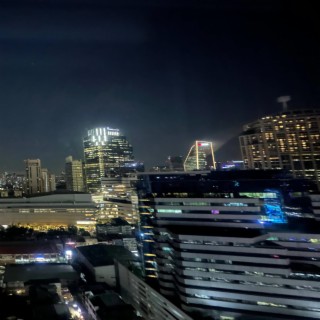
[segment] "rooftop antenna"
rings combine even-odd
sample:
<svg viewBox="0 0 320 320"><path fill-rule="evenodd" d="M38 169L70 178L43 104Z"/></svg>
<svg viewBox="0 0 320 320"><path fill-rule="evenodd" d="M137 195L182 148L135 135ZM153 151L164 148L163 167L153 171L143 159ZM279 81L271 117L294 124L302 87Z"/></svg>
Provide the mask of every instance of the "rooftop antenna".
<svg viewBox="0 0 320 320"><path fill-rule="evenodd" d="M277 98L277 102L280 103L282 103L283 111L287 111L288 107L287 102L291 100L291 96L281 96Z"/></svg>

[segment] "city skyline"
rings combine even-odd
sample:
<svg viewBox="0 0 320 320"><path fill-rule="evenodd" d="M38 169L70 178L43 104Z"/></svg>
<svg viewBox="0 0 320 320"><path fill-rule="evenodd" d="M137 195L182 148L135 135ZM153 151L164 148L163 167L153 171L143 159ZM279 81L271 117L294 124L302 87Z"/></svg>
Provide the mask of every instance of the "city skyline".
<svg viewBox="0 0 320 320"><path fill-rule="evenodd" d="M227 320L288 319L320 319L320 22L316 2L294 0L0 0L0 101L1 105L0 150L0 318L98 320L108 319Z"/></svg>
<svg viewBox="0 0 320 320"><path fill-rule="evenodd" d="M225 158L219 158L215 157L214 163L229 161L238 160L243 160L243 156L241 153L241 148L243 147L240 142L239 138L242 137L245 131L241 130L233 139L233 146L239 149L237 157ZM266 118L273 117L277 117L284 112L283 107L278 111L264 115L258 119L254 119L251 123L262 121ZM148 171L159 165L164 165L167 161L166 157L170 157L170 155L162 155L162 158L153 163L150 163L146 170ZM0 168L0 172L9 174L13 173L22 174L24 171L22 167L13 169ZM298 111L299 113L299 110L309 112L312 110L315 112L320 112L320 108L297 108L293 109L290 108L286 109L288 113ZM58 175L65 171L65 162L62 162L61 167L59 161L59 167L56 167L56 171L52 170L51 171ZM188 149L181 155L174 154L179 157L184 161L188 158L191 150ZM77 158L84 162L85 160L85 156L83 148L83 139L86 139L84 134L81 142L82 154ZM98 127L92 127L89 131L87 128L87 132L103 128L111 129L106 125L103 125ZM112 129L110 130L120 130L122 135L124 131L121 129ZM247 124L242 124L242 129L249 125ZM42 159L43 158L35 156L34 159ZM210 142L215 149L215 144L211 142ZM134 151L134 145L133 147L131 143L131 147ZM68 156L74 157L74 155L70 155ZM130 137L128 141L130 144ZM143 159L140 160L144 163ZM214 153L216 154L216 149Z"/></svg>
<svg viewBox="0 0 320 320"><path fill-rule="evenodd" d="M238 1L223 2L213 1L156 1L152 3L140 0L133 5L125 1L111 1L107 4L97 0L76 2L69 0L55 2L17 1L1 1L0 20L1 35L0 90L3 122L0 131L2 137L0 166L1 170L13 171L23 167L23 158L41 158L54 173L63 168L65 156L70 155L83 160L81 141L86 129L104 125L121 128L133 146L136 158L145 162L147 167L164 162L167 156L175 154L185 156L190 145L195 139L213 141L218 161L240 158L240 147L234 144L243 125L261 117L282 110L275 100L278 96L288 94L293 96L288 108L318 108L320 99L318 82L320 45L318 39L319 22L315 13L308 5L298 1L270 1L266 2Z"/></svg>

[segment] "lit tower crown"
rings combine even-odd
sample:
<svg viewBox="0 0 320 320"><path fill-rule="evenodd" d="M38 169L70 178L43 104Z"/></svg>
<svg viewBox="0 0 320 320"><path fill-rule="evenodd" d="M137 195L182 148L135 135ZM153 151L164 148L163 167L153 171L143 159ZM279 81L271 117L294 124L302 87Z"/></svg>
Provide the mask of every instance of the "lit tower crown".
<svg viewBox="0 0 320 320"><path fill-rule="evenodd" d="M213 145L212 142L208 141L195 141L195 142L190 149L190 150L185 160L184 165L184 171L203 170L209 170L214 169L216 168L213 149Z"/></svg>
<svg viewBox="0 0 320 320"><path fill-rule="evenodd" d="M101 128L97 128L89 130L88 131L88 136L87 138L92 144L96 146L101 145L105 145L110 139L110 137L118 136L121 134L120 133L119 129L113 129L108 127L106 127Z"/></svg>

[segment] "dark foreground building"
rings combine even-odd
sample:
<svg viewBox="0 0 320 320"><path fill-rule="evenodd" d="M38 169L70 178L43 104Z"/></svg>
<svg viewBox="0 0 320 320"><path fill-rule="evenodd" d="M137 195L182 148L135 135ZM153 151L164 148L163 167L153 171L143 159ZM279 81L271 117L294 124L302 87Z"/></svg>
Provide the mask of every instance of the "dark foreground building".
<svg viewBox="0 0 320 320"><path fill-rule="evenodd" d="M316 186L307 180L292 179L278 171L232 171L226 172L163 173L140 175L139 192L139 202L141 218L141 238L143 245L146 277L157 278L161 293L178 303L184 311L216 319L318 319L320 315L320 226L313 215L309 193L315 190Z"/></svg>

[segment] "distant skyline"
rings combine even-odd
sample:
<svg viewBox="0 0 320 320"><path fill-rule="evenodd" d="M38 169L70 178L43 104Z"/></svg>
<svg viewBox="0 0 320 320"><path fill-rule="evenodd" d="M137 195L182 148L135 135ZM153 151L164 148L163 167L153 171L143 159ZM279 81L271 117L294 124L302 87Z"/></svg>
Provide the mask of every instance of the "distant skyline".
<svg viewBox="0 0 320 320"><path fill-rule="evenodd" d="M125 134L133 147L135 158L146 163L146 167L164 163L168 155L186 155L194 139L214 141L216 161L240 159L240 150L237 137L243 125L271 113L281 111L281 105L276 102L277 96L290 95L289 109L320 107L320 21L312 1L254 0L207 1L197 0L137 0L133 2L126 0L58 0L11 0L0 2L0 92L1 114L0 171L24 171L23 159L40 158L43 166L56 173L63 169L65 158L70 154L76 159L83 159L82 140L88 129L103 126L118 128Z"/></svg>

